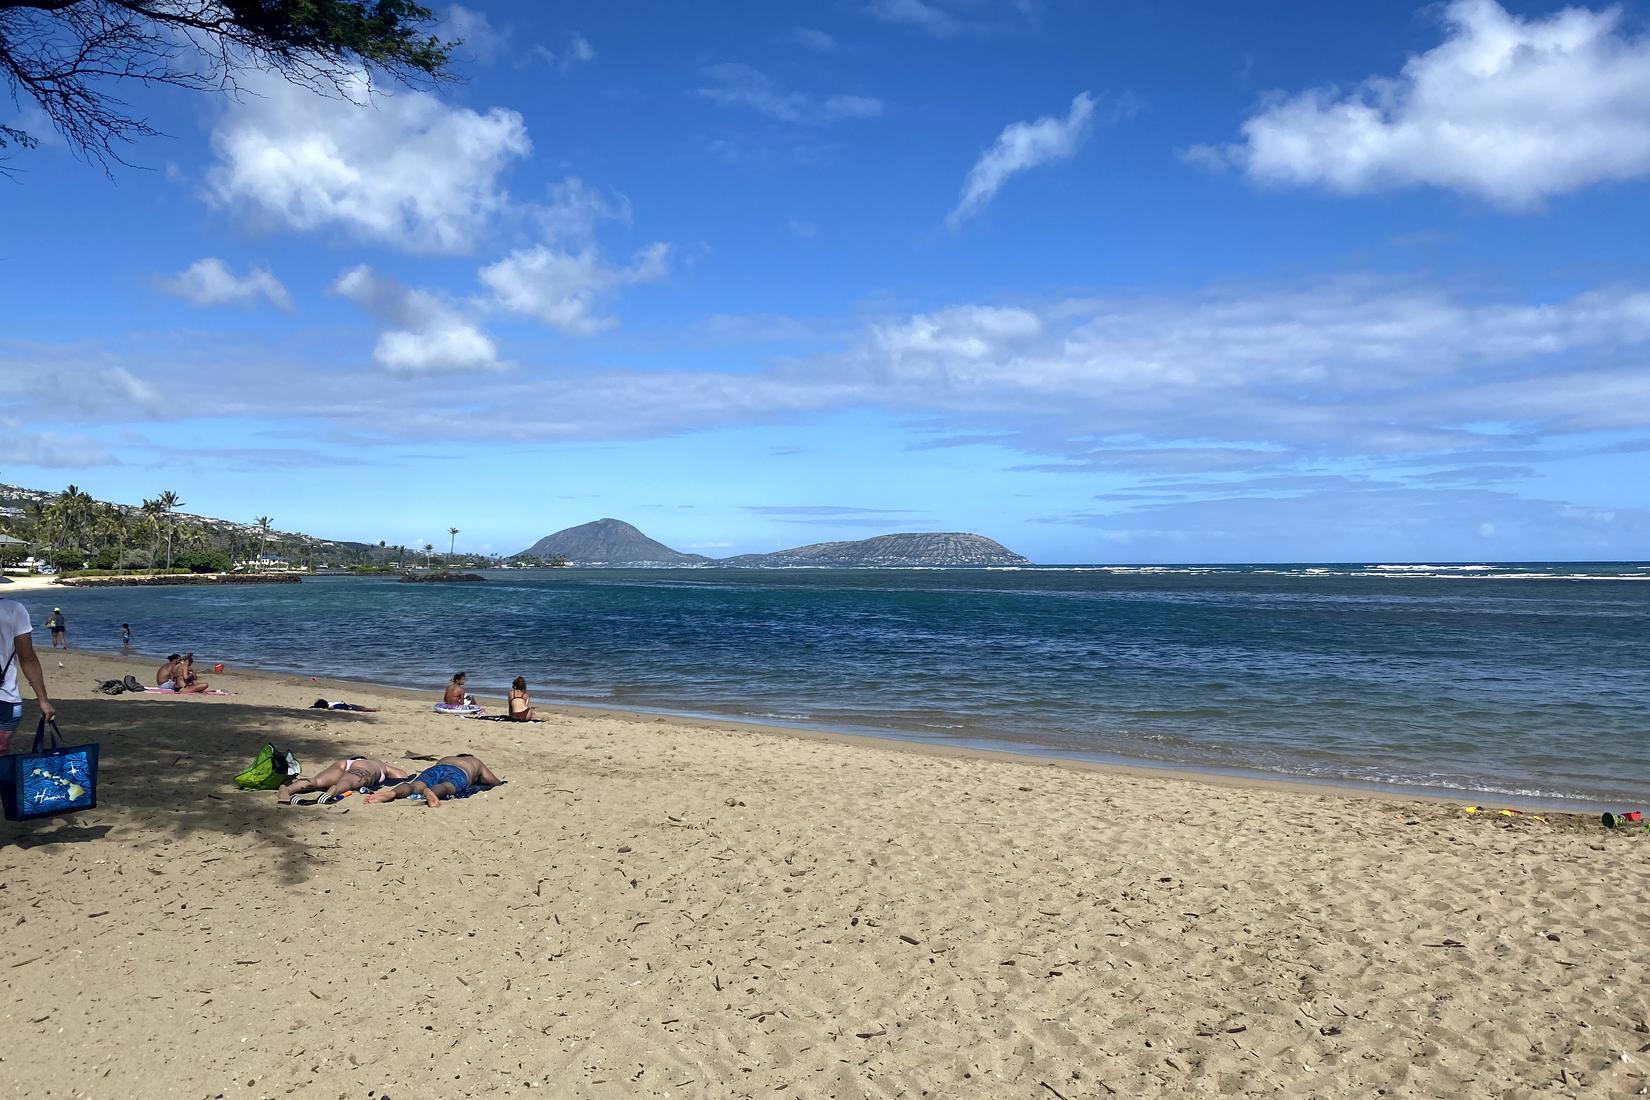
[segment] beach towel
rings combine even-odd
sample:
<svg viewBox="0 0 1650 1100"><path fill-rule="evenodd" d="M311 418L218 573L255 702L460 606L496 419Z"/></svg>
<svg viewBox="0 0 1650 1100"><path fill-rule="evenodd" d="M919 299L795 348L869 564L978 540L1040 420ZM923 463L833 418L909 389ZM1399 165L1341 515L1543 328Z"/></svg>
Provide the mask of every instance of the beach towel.
<svg viewBox="0 0 1650 1100"><path fill-rule="evenodd" d="M484 713L462 715L470 719L503 722L519 721L522 724L538 724L544 720L534 719L524 721L511 719L508 715L488 715Z"/></svg>
<svg viewBox="0 0 1650 1100"><path fill-rule="evenodd" d="M180 693L173 688L151 687L144 687L143 692L147 694L154 694L171 695L186 694L216 696L228 696L234 694L229 692L217 689L210 689L204 692Z"/></svg>
<svg viewBox="0 0 1650 1100"><path fill-rule="evenodd" d="M448 704L443 702L435 704L433 708L436 712L444 714L469 717L485 715L484 709L475 704Z"/></svg>

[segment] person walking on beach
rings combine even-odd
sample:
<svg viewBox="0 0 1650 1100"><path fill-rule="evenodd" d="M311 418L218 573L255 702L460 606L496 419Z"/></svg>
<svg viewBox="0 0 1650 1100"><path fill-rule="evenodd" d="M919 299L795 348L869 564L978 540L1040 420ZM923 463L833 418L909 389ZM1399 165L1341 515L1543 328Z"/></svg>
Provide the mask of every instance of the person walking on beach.
<svg viewBox="0 0 1650 1100"><path fill-rule="evenodd" d="M52 613L47 622L51 635L52 648L68 649L66 637L66 621L61 608L54 608Z"/></svg>
<svg viewBox="0 0 1650 1100"><path fill-rule="evenodd" d="M513 682L507 701L509 719L513 721L536 722L536 710L532 707L527 691L525 677L518 676Z"/></svg>
<svg viewBox="0 0 1650 1100"><path fill-rule="evenodd" d="M17 673L20 668L34 691L42 717L49 720L55 719L56 712L47 695L45 676L32 642L32 625L25 607L16 600L0 599L0 660L3 664L3 671L0 675L0 754L7 753L13 735L22 720L23 707L17 687Z"/></svg>
<svg viewBox="0 0 1650 1100"><path fill-rule="evenodd" d="M495 775L479 758L467 753L443 758L407 781L390 788L383 788L365 797L367 803L381 803L421 794L428 808L438 808L443 799L466 797L480 790L501 785L504 781Z"/></svg>

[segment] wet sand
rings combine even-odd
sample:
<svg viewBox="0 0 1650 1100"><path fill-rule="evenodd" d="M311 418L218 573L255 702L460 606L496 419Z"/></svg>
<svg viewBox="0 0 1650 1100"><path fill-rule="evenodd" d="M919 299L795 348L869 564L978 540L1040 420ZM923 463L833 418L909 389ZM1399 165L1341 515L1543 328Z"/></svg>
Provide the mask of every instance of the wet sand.
<svg viewBox="0 0 1650 1100"><path fill-rule="evenodd" d="M103 743L101 806L70 818L0 826L0 927L5 933L0 1079L28 1097L516 1096L535 1088L553 1096L1054 1097L1223 1095L1356 1096L1633 1096L1650 1086L1650 834L1607 832L1586 818L1464 815L1459 805L1091 768L701 721L544 708L538 726L469 721L434 714L430 695L261 674L207 675L233 697L95 696L92 683L128 672L152 681L150 663L40 648L68 738ZM277 806L274 794L237 792L231 780L267 740L294 751L311 771L342 755L377 754L416 769L414 756L473 751L510 783L433 811L416 805ZM377 715L302 710L319 695L384 707Z"/></svg>

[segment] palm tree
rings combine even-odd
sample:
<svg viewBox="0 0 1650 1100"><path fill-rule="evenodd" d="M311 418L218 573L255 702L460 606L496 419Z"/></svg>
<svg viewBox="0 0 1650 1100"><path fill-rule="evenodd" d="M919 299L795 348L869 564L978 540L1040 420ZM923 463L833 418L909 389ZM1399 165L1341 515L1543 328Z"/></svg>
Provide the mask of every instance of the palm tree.
<svg viewBox="0 0 1650 1100"><path fill-rule="evenodd" d="M272 517L266 515L257 517L255 522L262 532L257 555L259 559L268 553L269 534L272 526Z"/></svg>
<svg viewBox="0 0 1650 1100"><path fill-rule="evenodd" d="M172 513L184 504L176 492L168 490L162 492L154 502L158 507L159 512L166 516L167 554L167 570L169 573L172 566L172 551L174 522L172 518Z"/></svg>
<svg viewBox="0 0 1650 1100"><path fill-rule="evenodd" d="M430 562L430 558L433 551L433 544L426 542L422 548L426 558L426 565L429 566Z"/></svg>
<svg viewBox="0 0 1650 1100"><path fill-rule="evenodd" d="M456 534L459 533L459 529L455 527L449 527L450 539L450 545L447 563L449 569L451 568L452 560L454 553L454 549L456 542Z"/></svg>

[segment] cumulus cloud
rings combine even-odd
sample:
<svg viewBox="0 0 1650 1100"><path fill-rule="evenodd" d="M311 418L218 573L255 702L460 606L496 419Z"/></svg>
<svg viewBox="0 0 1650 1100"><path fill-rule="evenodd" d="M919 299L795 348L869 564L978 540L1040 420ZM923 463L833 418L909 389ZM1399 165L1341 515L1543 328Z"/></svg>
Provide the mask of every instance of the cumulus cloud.
<svg viewBox="0 0 1650 1100"><path fill-rule="evenodd" d="M1619 286L1533 301L1409 280L1345 277L1308 284L1240 284L1175 295L968 303L820 330L830 350L797 350L770 360L760 350L723 369L687 369L677 362L570 373L522 370L502 374L466 399L511 439L630 439L748 424L805 424L839 411L896 417L919 444L990 447L1032 469L1127 477L1301 473L1330 460L1455 469L1531 464L1559 446L1650 435L1650 288ZM183 364L213 363L214 385L190 403L189 415L267 414L278 378L284 413L406 438L451 439L446 380L420 372L495 367L498 357L472 309L507 309L582 333L603 327L601 288L616 281L599 258L547 246L543 261L530 250L496 272L498 300L458 304L357 268L337 288L386 323L377 360L403 374L386 390L379 372L339 371L318 357L304 362L236 345L201 345L197 334L162 347L66 348L53 355L0 341L0 412L50 407L61 421L174 418L178 406L158 400L162 381ZM645 252L619 271L623 282L663 271Z"/></svg>
<svg viewBox="0 0 1650 1100"><path fill-rule="evenodd" d="M483 113L448 105L424 91L375 92L362 77L340 98L328 98L269 74L253 73L244 79L245 95L232 102L212 134L218 161L208 173L209 196L218 204L245 211L268 222L300 231L341 230L357 238L421 253L468 253L486 226L506 207L509 199L498 178L509 163L531 151L525 123L518 112L496 108Z"/></svg>
<svg viewBox="0 0 1650 1100"><path fill-rule="evenodd" d="M388 371L416 374L502 369L494 342L454 306L428 291L408 288L392 277L376 274L365 264L344 272L333 285L330 292L350 300L383 323L394 326L380 334L374 349L374 361Z"/></svg>
<svg viewBox="0 0 1650 1100"><path fill-rule="evenodd" d="M884 22L910 27L936 37L947 38L961 33L965 25L963 21L938 4L921 0L874 0L865 9L868 14Z"/></svg>
<svg viewBox="0 0 1650 1100"><path fill-rule="evenodd" d="M481 280L490 291L497 308L536 319L570 335L590 335L613 327L617 321L593 312L599 299L622 287L657 281L668 275L671 250L667 244L656 243L643 250L628 267L613 267L604 263L593 244L571 252L550 244L517 250L479 272Z"/></svg>
<svg viewBox="0 0 1650 1100"><path fill-rule="evenodd" d="M784 89L766 74L748 65L737 63L723 63L704 67L700 71L703 82L697 90L697 95L724 106L744 108L778 121L801 125L820 126L846 119L877 118L883 111L883 102L875 97L843 93L819 96Z"/></svg>
<svg viewBox="0 0 1650 1100"><path fill-rule="evenodd" d="M1284 186L1317 186L1346 195L1426 185L1459 191L1514 210L1600 182L1650 177L1650 37L1629 35L1622 27L1622 10L1569 7L1547 17L1520 18L1491 0L1455 0L1444 9L1446 40L1430 51L1410 58L1396 77L1376 77L1349 91L1323 87L1271 100L1242 125L1243 141L1223 147L1199 146L1186 151L1187 158L1206 165L1233 164L1258 184Z"/></svg>
<svg viewBox="0 0 1650 1100"><path fill-rule="evenodd" d="M1049 162L1067 159L1075 153L1088 134L1096 102L1087 91L1074 97L1066 118L1047 116L1032 122L1015 122L1005 128L992 146L976 162L965 181L959 201L945 221L954 232L965 219L979 212L1013 175Z"/></svg>
<svg viewBox="0 0 1650 1100"><path fill-rule="evenodd" d="M231 305L250 307L265 301L288 312L294 308L289 293L282 283L264 267L252 267L245 276L236 276L220 259L209 257L198 261L175 276L158 280L157 284L162 291L200 306Z"/></svg>

